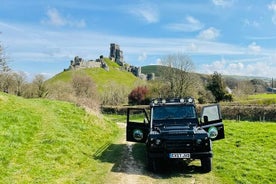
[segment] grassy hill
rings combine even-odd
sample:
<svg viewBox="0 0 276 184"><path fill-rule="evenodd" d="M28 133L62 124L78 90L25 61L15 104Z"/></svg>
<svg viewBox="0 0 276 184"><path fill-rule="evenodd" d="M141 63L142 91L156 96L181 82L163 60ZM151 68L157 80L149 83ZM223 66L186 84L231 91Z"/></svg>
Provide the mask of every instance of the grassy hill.
<svg viewBox="0 0 276 184"><path fill-rule="evenodd" d="M51 84L59 81L67 82L71 81L73 75L75 74L79 74L84 73L89 76L91 77L98 87L99 92L100 91L104 90L106 85L109 83L115 83L131 89L135 88L135 84L142 82L139 78L136 77L131 73L120 69L120 66L116 63L107 58L104 58L104 59L106 63L109 67L109 71L104 70L106 69L100 68L91 68L76 70L71 70L62 72L47 81Z"/></svg>
<svg viewBox="0 0 276 184"><path fill-rule="evenodd" d="M0 183L92 183L96 181L100 183L108 171L109 166L98 161L92 156L102 147L110 143L118 133L118 129L116 125L103 117L88 114L82 109L70 103L64 102L52 101L45 99L25 99L2 93L0 93L0 172Z"/></svg>

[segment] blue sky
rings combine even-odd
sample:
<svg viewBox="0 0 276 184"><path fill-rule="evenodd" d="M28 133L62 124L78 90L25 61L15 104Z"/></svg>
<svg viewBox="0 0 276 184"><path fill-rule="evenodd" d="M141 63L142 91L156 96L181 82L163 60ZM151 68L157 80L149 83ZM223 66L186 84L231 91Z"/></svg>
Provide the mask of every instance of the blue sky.
<svg viewBox="0 0 276 184"><path fill-rule="evenodd" d="M50 77L62 71L69 66L70 61L77 55L85 59L96 59L101 55L108 56L110 42L119 44L124 53L125 61L131 65L140 66L160 63L160 59L169 54L182 53L189 56L195 65L195 72L210 74L216 71L223 74L271 77L276 77L276 0L169 0L122 0L118 1L112 0L44 0L0 0L0 40L5 49L5 53L8 57L12 70L23 71L29 76L40 74Z"/></svg>

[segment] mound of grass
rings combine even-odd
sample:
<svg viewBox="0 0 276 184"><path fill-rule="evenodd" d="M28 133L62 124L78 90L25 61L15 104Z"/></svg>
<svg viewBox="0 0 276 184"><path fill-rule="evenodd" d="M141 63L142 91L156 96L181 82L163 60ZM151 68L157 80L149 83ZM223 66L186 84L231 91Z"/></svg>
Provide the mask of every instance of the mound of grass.
<svg viewBox="0 0 276 184"><path fill-rule="evenodd" d="M104 58L105 61L109 68L109 71L104 70L106 69L100 68L91 68L76 70L71 70L62 72L58 74L52 78L47 81L50 84L60 81L66 82L70 82L72 79L73 75L77 74L81 74L83 73L91 77L92 79L96 84L98 88L99 92L103 91L110 83L114 83L120 85L124 87L129 88L129 90L133 89L136 85L142 82L139 78L135 77L131 72L129 72L122 70L118 64L112 61L107 58Z"/></svg>
<svg viewBox="0 0 276 184"><path fill-rule="evenodd" d="M213 162L214 168L213 172L222 178L225 183L276 183L276 155L275 157L276 150L275 146L276 134L276 123L262 123L242 122L238 123L233 121L225 121L225 127L226 139L218 141L213 143L214 153L214 157Z"/></svg>
<svg viewBox="0 0 276 184"><path fill-rule="evenodd" d="M98 115L87 114L84 110L70 103L56 101L52 101L45 99L34 99L28 100L0 93L0 144L1 148L0 153L0 183L101 183L104 179L106 174L110 168L110 166L94 159L93 155L104 145L108 145L117 135L119 130L115 124L105 118Z"/></svg>

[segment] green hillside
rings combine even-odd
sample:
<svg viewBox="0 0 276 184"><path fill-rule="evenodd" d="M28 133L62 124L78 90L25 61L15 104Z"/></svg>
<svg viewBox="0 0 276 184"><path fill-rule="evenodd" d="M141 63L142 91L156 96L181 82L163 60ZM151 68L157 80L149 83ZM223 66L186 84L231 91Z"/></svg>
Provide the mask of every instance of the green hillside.
<svg viewBox="0 0 276 184"><path fill-rule="evenodd" d="M92 183L96 181L100 183L104 178L110 167L105 164L100 162L93 157L102 146L109 144L117 135L119 130L115 124L100 116L88 114L82 109L70 103L43 99L25 99L1 93L0 94L0 157L0 183Z"/></svg>
<svg viewBox="0 0 276 184"><path fill-rule="evenodd" d="M162 72L162 69L163 71L166 67L167 66L155 65L149 65L141 67L141 72L144 74L148 74L155 73L156 78L157 77L160 77Z"/></svg>
<svg viewBox="0 0 276 184"><path fill-rule="evenodd" d="M106 85L109 83L115 83L126 87L131 89L134 88L137 83L142 82L139 78L135 77L132 73L122 70L121 70L120 66L116 63L107 58L103 58L107 64L109 68L109 71L104 70L106 69L100 68L91 68L76 70L71 70L62 72L58 74L52 78L47 82L52 83L54 83L58 81L62 81L67 82L71 81L73 75L76 74L80 73L84 73L91 77L98 87L99 91L100 91L104 90Z"/></svg>

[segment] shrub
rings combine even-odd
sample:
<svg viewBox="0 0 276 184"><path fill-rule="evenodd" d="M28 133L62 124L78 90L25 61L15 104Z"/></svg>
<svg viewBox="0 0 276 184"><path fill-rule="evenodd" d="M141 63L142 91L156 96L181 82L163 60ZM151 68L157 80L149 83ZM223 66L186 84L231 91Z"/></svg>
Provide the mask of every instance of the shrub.
<svg viewBox="0 0 276 184"><path fill-rule="evenodd" d="M149 98L148 100L147 95L149 92L148 88L145 86L138 86L137 88L133 89L129 95L128 96L129 104L136 105L148 104L149 102Z"/></svg>

